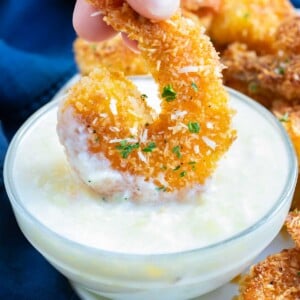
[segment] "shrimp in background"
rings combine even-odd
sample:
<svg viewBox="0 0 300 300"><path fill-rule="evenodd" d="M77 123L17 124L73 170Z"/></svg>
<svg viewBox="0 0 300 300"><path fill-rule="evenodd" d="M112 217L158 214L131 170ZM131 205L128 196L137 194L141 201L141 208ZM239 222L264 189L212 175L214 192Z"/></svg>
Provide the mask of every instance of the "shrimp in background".
<svg viewBox="0 0 300 300"><path fill-rule="evenodd" d="M259 53L274 53L274 43L276 39L276 32L280 24L287 18L296 15L294 8L288 0L256 0L252 1L248 0L222 0L219 9L213 19L209 30L209 34L216 46L221 49L232 43L236 42L245 43L250 50L255 50Z"/></svg>

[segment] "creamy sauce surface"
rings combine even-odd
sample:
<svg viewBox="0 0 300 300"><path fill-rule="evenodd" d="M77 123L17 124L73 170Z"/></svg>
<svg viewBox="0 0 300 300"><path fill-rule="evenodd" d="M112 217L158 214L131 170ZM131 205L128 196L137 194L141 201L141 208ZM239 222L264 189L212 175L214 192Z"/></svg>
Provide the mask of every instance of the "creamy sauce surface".
<svg viewBox="0 0 300 300"><path fill-rule="evenodd" d="M277 131L258 113L242 102L232 98L231 105L237 111L232 124L237 129L238 137L226 155L222 158L214 175L207 182L202 192L197 194L193 199L185 199L181 202L141 203L134 203L123 198L110 201L93 192L81 182L71 170L66 159L63 148L59 143L56 132L56 108L48 112L27 132L19 146L14 168L14 175L17 191L28 210L41 222L57 233L70 239L86 245L116 252L135 253L159 253L174 252L202 247L225 239L248 227L266 214L276 201L282 190L287 177L287 152ZM140 80L141 89L149 95L153 94L153 87L148 87Z"/></svg>

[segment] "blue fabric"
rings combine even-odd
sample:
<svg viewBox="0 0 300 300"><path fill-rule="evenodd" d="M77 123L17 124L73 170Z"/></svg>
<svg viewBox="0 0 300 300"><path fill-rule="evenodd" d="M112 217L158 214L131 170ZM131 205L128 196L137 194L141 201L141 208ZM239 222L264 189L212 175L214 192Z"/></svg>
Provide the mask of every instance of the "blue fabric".
<svg viewBox="0 0 300 300"><path fill-rule="evenodd" d="M0 142L0 169L1 173L0 180L0 299L19 300L63 300L67 299L72 300L78 299L63 276L56 272L45 260L26 240L18 228L3 186L2 172L4 156L7 148L8 142L17 129L29 115L42 105L48 102L61 85L75 72L72 50L72 42L75 36L71 24L71 17L74 1L50 0L0 0L0 7ZM300 7L300 0L295 0L294 4Z"/></svg>
<svg viewBox="0 0 300 300"><path fill-rule="evenodd" d="M24 121L30 115L39 107L49 101L54 94L63 83L76 72L73 59L72 44L75 34L72 28L72 12L75 1L47 0L40 1L36 0L0 0L0 142L0 167L1 171L0 184L0 299L37 300L44 299L55 300L78 299L70 287L68 281L51 267L47 261L29 244L18 228L4 189L2 173L4 157L8 142L17 129Z"/></svg>

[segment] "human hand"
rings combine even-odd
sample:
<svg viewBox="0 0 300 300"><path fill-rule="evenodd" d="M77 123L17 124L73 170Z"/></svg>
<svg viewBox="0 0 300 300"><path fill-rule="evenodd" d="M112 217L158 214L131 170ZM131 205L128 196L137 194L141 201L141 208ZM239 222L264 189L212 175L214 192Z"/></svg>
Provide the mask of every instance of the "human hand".
<svg viewBox="0 0 300 300"><path fill-rule="evenodd" d="M117 34L113 29L104 22L102 16L97 11L97 10L84 0L77 0L73 15L73 26L78 35L86 40L96 42L105 40L111 38ZM155 20L161 20L169 18L179 7L181 1L179 0L127 0L128 4L136 11L144 17ZM125 42L130 48L136 49L136 42L128 39L126 35L122 35Z"/></svg>

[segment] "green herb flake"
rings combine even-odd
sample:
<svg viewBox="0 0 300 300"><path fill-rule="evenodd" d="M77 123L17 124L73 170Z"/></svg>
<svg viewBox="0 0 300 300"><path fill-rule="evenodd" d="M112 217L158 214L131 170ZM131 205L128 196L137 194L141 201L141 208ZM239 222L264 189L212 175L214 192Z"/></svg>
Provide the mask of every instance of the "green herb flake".
<svg viewBox="0 0 300 300"><path fill-rule="evenodd" d="M281 66L279 66L275 69L275 73L279 75L284 75L285 73L285 68Z"/></svg>
<svg viewBox="0 0 300 300"><path fill-rule="evenodd" d="M145 94L142 94L141 97L142 100L144 100L148 98L149 97Z"/></svg>
<svg viewBox="0 0 300 300"><path fill-rule="evenodd" d="M258 90L258 84L255 82L250 82L248 86L248 91L252 93L256 93Z"/></svg>
<svg viewBox="0 0 300 300"><path fill-rule="evenodd" d="M122 158L126 159L132 151L139 148L139 143L131 144L130 144L125 140L124 140L120 142L120 145L116 146L116 149L119 150L120 154L121 154Z"/></svg>
<svg viewBox="0 0 300 300"><path fill-rule="evenodd" d="M181 166L179 165L177 166L172 170L175 171L179 170Z"/></svg>
<svg viewBox="0 0 300 300"><path fill-rule="evenodd" d="M146 147L141 150L144 152L152 152L154 148L155 149L156 148L156 144L154 142L150 142Z"/></svg>
<svg viewBox="0 0 300 300"><path fill-rule="evenodd" d="M167 170L167 166L163 165L161 167L162 170Z"/></svg>
<svg viewBox="0 0 300 300"><path fill-rule="evenodd" d="M181 146L176 146L172 148L172 153L173 153L179 158L181 158L182 154L181 156L180 147Z"/></svg>
<svg viewBox="0 0 300 300"><path fill-rule="evenodd" d="M180 174L180 177L182 177L186 176L187 172L186 171L182 171Z"/></svg>
<svg viewBox="0 0 300 300"><path fill-rule="evenodd" d="M195 170L196 168L196 162L195 161L191 161L187 163L191 166L192 170Z"/></svg>
<svg viewBox="0 0 300 300"><path fill-rule="evenodd" d="M298 275L300 278L300 271L298 271L297 273L297 277Z"/></svg>
<svg viewBox="0 0 300 300"><path fill-rule="evenodd" d="M188 124L188 128L191 133L199 133L200 129L200 126L198 122L189 122Z"/></svg>
<svg viewBox="0 0 300 300"><path fill-rule="evenodd" d="M192 82L191 85L192 89L196 92L200 91L199 90L197 85L195 84L197 83Z"/></svg>
<svg viewBox="0 0 300 300"><path fill-rule="evenodd" d="M288 122L289 120L289 114L287 111L285 114L284 112L284 116L283 114L281 118L279 118L280 123L281 122Z"/></svg>
<svg viewBox="0 0 300 300"><path fill-rule="evenodd" d="M162 186L154 188L158 191L161 191L165 192L166 191L166 187L165 186Z"/></svg>
<svg viewBox="0 0 300 300"><path fill-rule="evenodd" d="M170 102L176 99L177 94L175 90L173 88L171 84L167 85L163 88L163 91L161 95L167 102Z"/></svg>

